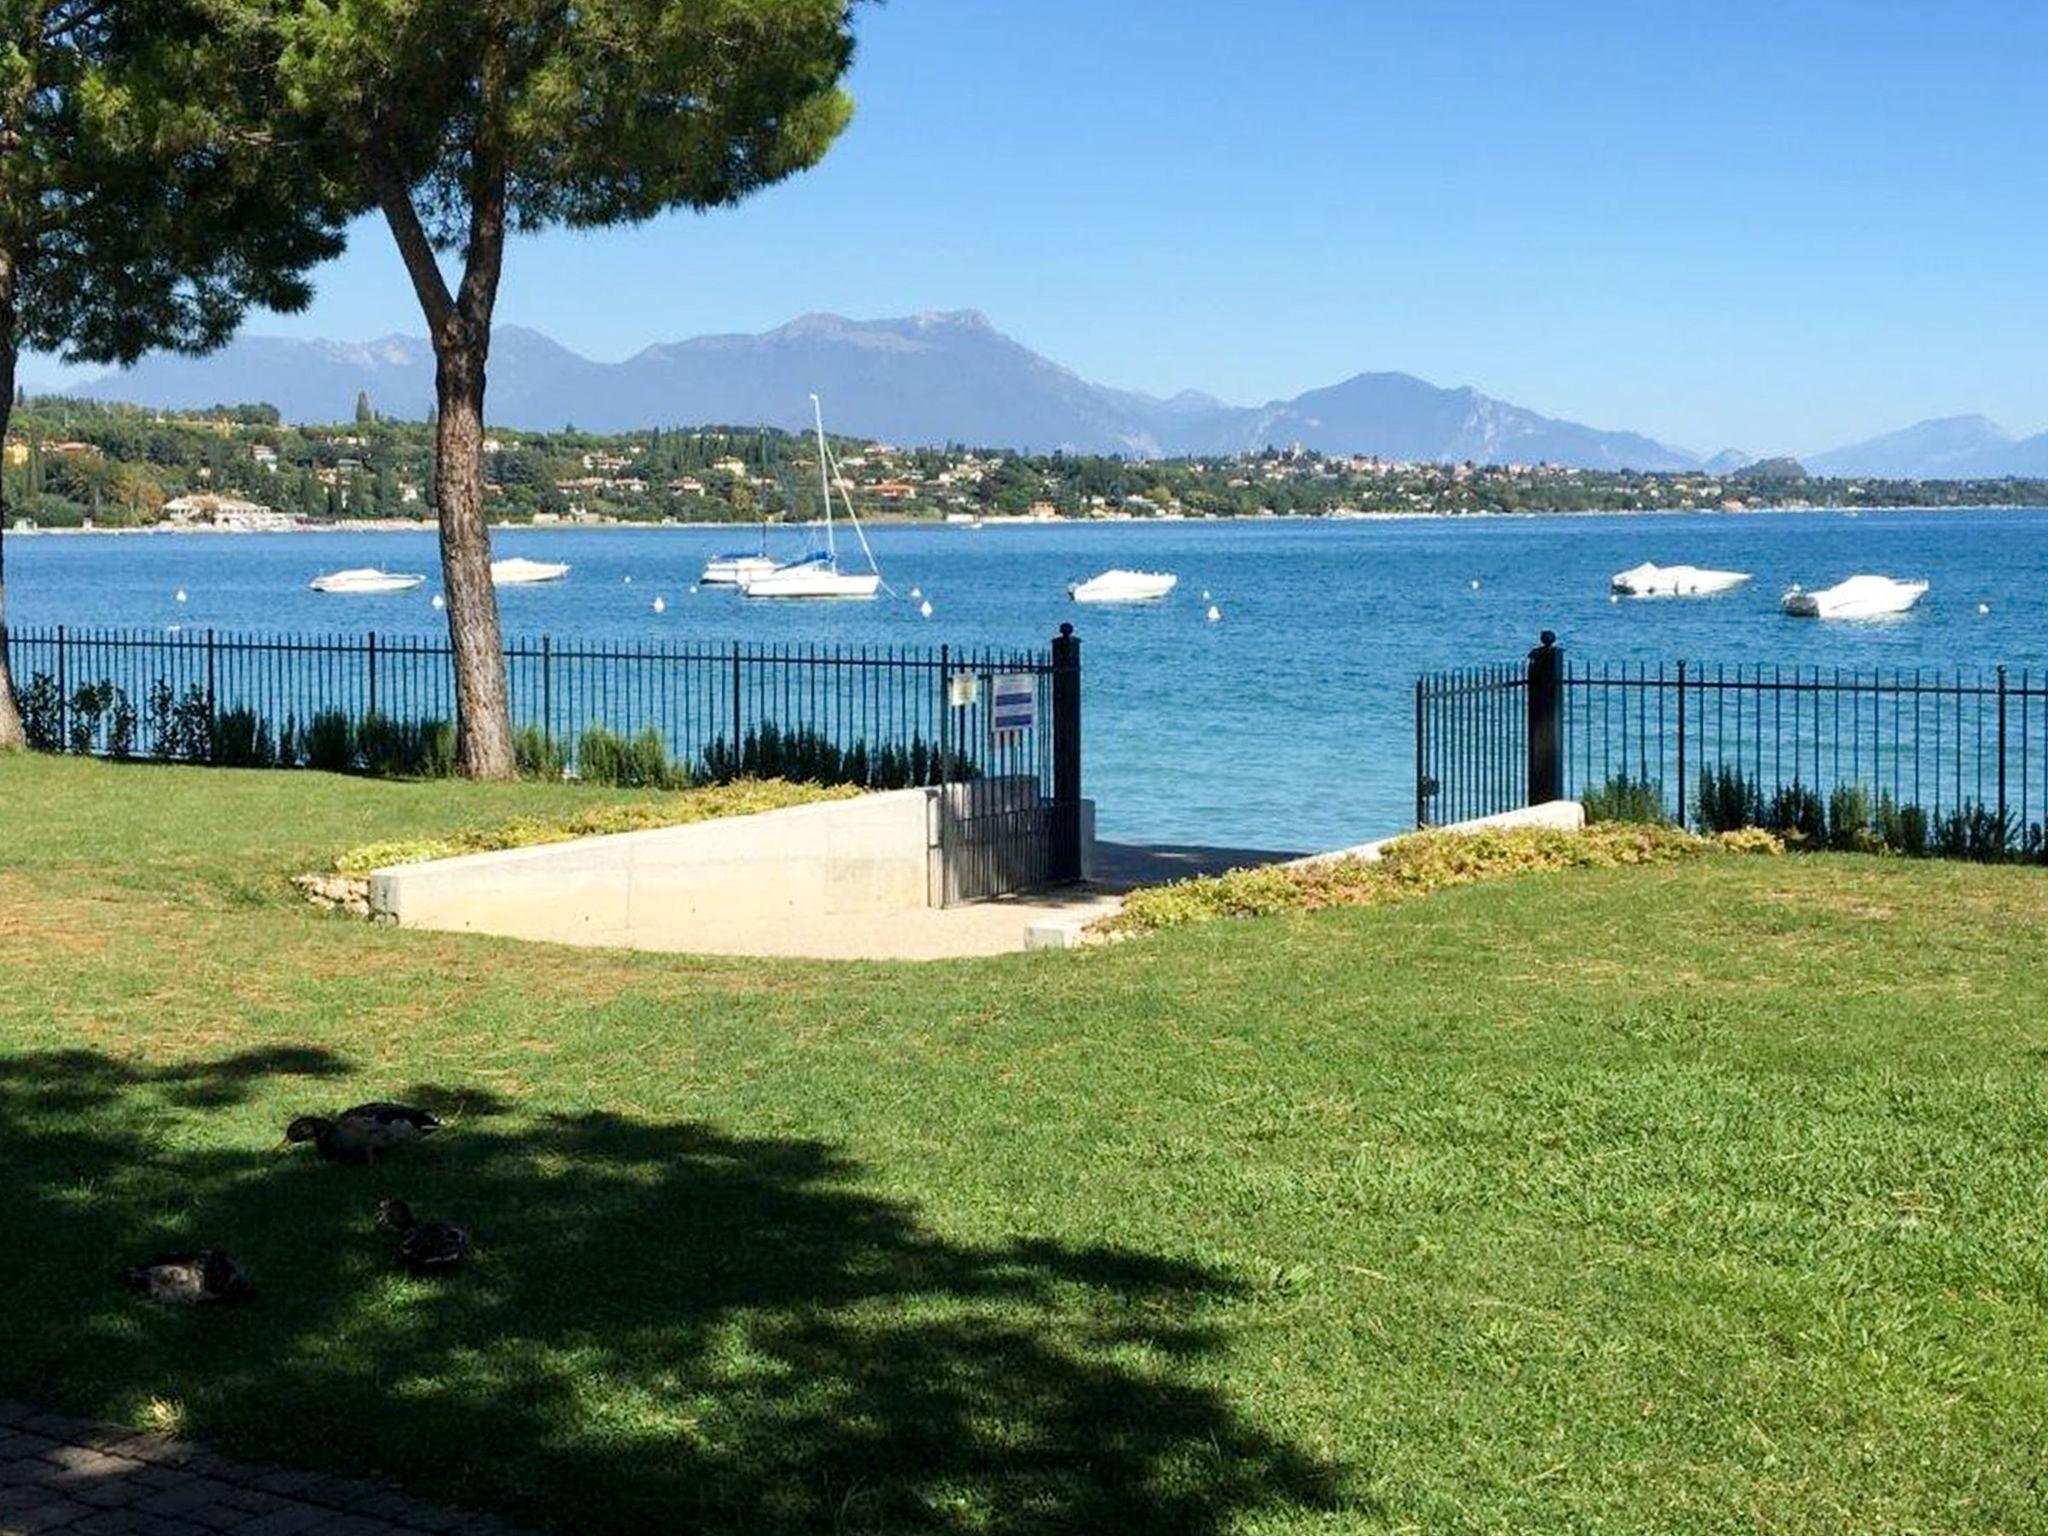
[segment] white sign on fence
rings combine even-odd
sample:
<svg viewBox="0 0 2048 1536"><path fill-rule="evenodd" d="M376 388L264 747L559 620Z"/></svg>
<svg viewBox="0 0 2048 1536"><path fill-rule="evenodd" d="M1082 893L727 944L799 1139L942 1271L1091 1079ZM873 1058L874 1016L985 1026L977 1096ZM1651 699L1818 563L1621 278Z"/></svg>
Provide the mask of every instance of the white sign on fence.
<svg viewBox="0 0 2048 1536"><path fill-rule="evenodd" d="M995 733L1027 732L1035 728L1037 713L1037 680L1034 674L1010 674L995 677L992 682L991 727Z"/></svg>

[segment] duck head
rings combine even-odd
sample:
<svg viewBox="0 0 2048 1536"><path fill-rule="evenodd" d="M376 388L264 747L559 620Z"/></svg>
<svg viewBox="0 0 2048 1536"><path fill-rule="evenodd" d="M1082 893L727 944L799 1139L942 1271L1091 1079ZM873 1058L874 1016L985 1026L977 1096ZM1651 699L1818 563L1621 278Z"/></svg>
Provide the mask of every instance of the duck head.
<svg viewBox="0 0 2048 1536"><path fill-rule="evenodd" d="M416 1227L416 1220L407 1203L397 1197L385 1197L378 1200L378 1223L402 1231Z"/></svg>
<svg viewBox="0 0 2048 1536"><path fill-rule="evenodd" d="M316 1140L332 1127L332 1121L322 1116L300 1116L290 1122L285 1131L286 1142L299 1143Z"/></svg>

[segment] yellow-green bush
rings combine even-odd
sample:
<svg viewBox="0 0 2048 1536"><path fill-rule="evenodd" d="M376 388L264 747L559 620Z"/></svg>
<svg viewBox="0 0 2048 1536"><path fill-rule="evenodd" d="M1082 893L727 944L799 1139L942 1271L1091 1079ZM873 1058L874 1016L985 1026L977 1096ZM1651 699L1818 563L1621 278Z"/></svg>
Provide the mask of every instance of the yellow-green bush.
<svg viewBox="0 0 2048 1536"><path fill-rule="evenodd" d="M342 853L333 861L336 873L359 874L396 864L415 863L467 854L554 843L579 838L675 826L722 817L744 815L815 802L848 798L861 792L853 787L794 784L779 780L744 780L680 792L649 800L600 806L559 817L523 817L486 827L467 829L444 837L385 841L358 846Z"/></svg>
<svg viewBox="0 0 2048 1536"><path fill-rule="evenodd" d="M1390 844L1377 862L1350 858L1297 867L1269 866L1134 891L1120 912L1097 926L1104 933L1141 933L1219 918L1257 916L1404 900L1451 886L1521 874L1582 868L1660 864L1724 853L1781 855L1785 845L1774 835L1752 829L1705 839L1670 825L1600 823L1579 831L1527 828L1417 834Z"/></svg>

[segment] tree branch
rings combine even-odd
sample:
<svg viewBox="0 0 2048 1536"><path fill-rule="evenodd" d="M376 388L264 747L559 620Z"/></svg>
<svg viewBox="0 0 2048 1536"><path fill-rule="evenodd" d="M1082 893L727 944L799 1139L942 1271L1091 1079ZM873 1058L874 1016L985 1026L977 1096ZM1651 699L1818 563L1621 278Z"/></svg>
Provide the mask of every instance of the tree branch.
<svg viewBox="0 0 2048 1536"><path fill-rule="evenodd" d="M364 155L364 170L392 232L437 346L446 339L446 332L457 310L409 190L382 156L373 150Z"/></svg>

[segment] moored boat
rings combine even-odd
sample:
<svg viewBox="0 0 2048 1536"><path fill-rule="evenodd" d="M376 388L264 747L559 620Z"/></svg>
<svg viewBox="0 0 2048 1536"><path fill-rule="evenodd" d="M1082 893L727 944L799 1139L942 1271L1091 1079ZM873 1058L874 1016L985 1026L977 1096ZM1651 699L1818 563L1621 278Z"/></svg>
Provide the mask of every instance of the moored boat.
<svg viewBox="0 0 2048 1536"><path fill-rule="evenodd" d="M705 563L699 578L701 585L740 586L750 579L766 575L778 568L781 562L765 554L749 554L727 553L714 556Z"/></svg>
<svg viewBox="0 0 2048 1536"><path fill-rule="evenodd" d="M1880 575L1859 574L1825 589L1807 590L1795 585L1782 597L1782 609L1789 615L1827 619L1853 619L1881 617L1903 613L1915 606L1930 588L1927 581L1902 581Z"/></svg>
<svg viewBox="0 0 2048 1536"><path fill-rule="evenodd" d="M568 574L570 567L567 563L534 561L523 557L513 557L492 561L491 566L491 578L495 586L539 584L561 579Z"/></svg>
<svg viewBox="0 0 2048 1536"><path fill-rule="evenodd" d="M416 589L424 583L425 577L419 574L386 572L377 568L351 568L316 576L309 584L312 591L340 595L371 595L397 593Z"/></svg>
<svg viewBox="0 0 2048 1536"><path fill-rule="evenodd" d="M1073 601L1085 603L1137 603L1161 600L1174 590L1178 579L1175 574L1112 568L1084 582L1070 584L1069 592Z"/></svg>
<svg viewBox="0 0 2048 1536"><path fill-rule="evenodd" d="M834 540L833 483L835 466L825 434L819 397L812 395L824 509L822 524L825 539L824 550L738 582L746 598L817 599L872 599L883 584L880 573L848 496L843 493L847 518L853 527L870 568L866 573L840 570Z"/></svg>
<svg viewBox="0 0 2048 1536"><path fill-rule="evenodd" d="M1659 566L1649 561L1616 574L1611 579L1610 590L1619 595L1638 597L1684 596L1704 596L1725 592L1750 581L1752 577L1750 573L1710 569L1689 565Z"/></svg>

